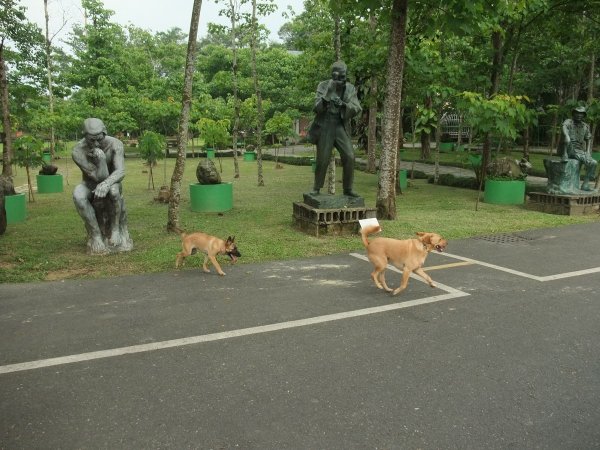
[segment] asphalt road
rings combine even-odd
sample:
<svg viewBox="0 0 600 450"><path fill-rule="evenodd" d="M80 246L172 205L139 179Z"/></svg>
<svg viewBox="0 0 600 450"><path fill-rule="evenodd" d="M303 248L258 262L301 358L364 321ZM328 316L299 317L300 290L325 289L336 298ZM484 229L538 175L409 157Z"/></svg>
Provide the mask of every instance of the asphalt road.
<svg viewBox="0 0 600 450"><path fill-rule="evenodd" d="M363 251L320 258L253 265L224 266L226 277L203 273L188 262L187 269L158 274L96 280L0 285L0 447L4 449L189 449L600 449L600 238L600 223L592 224L449 242L448 254L431 254L425 266L439 287L433 289L415 277L400 296L393 297L373 287ZM388 284L397 286L401 274L388 272Z"/></svg>

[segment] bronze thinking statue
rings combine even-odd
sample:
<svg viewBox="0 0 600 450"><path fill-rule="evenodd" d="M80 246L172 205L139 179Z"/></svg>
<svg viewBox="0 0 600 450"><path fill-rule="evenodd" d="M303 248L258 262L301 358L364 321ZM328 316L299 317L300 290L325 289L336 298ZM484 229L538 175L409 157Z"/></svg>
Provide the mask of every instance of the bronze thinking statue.
<svg viewBox="0 0 600 450"><path fill-rule="evenodd" d="M350 120L361 113L362 109L358 100L355 87L346 80L347 72L347 67L345 63L338 61L332 65L331 74L331 79L320 82L317 89L313 111L317 114L309 131L309 140L316 144L317 149L315 175L312 195L318 195L323 185L334 146L339 151L343 170L343 194L350 197L359 197L353 190L354 153L351 138L351 129Z"/></svg>
<svg viewBox="0 0 600 450"><path fill-rule="evenodd" d="M87 247L89 254L100 254L119 251L129 251L134 247L127 229L127 215L122 194L122 181L125 176L123 143L118 139L108 136L103 122L96 118L89 118L84 121L84 138L77 143L72 152L72 158L82 172L82 182L74 188L73 198L77 211L84 221L88 236Z"/></svg>
<svg viewBox="0 0 600 450"><path fill-rule="evenodd" d="M581 188L584 191L590 191L594 188L589 184L594 180L597 163L592 157L590 147L591 139L591 134L589 125L582 120L586 117L586 109L582 106L578 106L572 110L572 118L564 121L562 127L562 160L574 159L579 161L581 165L586 167L586 173Z"/></svg>

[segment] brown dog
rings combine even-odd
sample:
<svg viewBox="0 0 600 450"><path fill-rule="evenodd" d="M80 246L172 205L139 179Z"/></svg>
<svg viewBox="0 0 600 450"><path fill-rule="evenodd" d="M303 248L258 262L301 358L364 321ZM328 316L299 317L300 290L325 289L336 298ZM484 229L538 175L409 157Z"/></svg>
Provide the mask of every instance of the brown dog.
<svg viewBox="0 0 600 450"><path fill-rule="evenodd" d="M440 252L444 251L448 242L437 233L417 232L418 238L414 239L400 240L380 237L369 242L368 235L381 231L380 225L370 225L361 230L362 241L367 251L367 256L374 266L374 271L370 274L378 289L384 289L394 295L398 294L406 288L411 273L414 272L428 282L431 287L435 287L433 280L422 268L428 253L435 249ZM403 271L401 285L393 291L385 283L385 271L389 262Z"/></svg>
<svg viewBox="0 0 600 450"><path fill-rule="evenodd" d="M182 251L177 254L176 261L176 268L180 267L186 257L193 255L198 251L204 252L206 256L202 267L205 272L209 273L208 265L209 261L214 265L219 275L224 276L225 274L215 257L219 254L228 255L234 264L241 255L235 242L235 237L230 236L225 240L200 232L196 232L188 234L179 229L182 240Z"/></svg>

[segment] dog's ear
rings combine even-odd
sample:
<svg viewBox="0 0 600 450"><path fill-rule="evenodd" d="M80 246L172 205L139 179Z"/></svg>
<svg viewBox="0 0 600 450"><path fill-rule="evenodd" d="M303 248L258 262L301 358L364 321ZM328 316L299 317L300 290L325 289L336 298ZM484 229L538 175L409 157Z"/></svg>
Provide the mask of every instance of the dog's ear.
<svg viewBox="0 0 600 450"><path fill-rule="evenodd" d="M233 236L228 236L227 241L228 242L233 243L235 240L235 236L231 237Z"/></svg>
<svg viewBox="0 0 600 450"><path fill-rule="evenodd" d="M428 232L417 232L418 239L422 242L426 244L431 244L431 240L432 234Z"/></svg>

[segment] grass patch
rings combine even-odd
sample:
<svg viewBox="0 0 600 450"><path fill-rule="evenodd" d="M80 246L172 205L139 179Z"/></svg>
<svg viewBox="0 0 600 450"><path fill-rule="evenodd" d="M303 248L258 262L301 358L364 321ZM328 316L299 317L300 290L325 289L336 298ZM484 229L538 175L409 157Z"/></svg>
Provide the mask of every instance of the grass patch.
<svg viewBox="0 0 600 450"><path fill-rule="evenodd" d="M28 217L24 223L9 225L4 235L0 236L0 282L24 282L78 278L93 278L174 270L175 255L180 249L180 237L166 232L167 206L153 201L161 184L169 184L175 159L161 160L155 170L155 190L149 190L147 168L141 159L126 159L127 174L124 183L124 193L128 216L129 231L134 243L132 252L102 256L88 256L85 252L86 237L83 222L77 214L71 198L73 189L81 178L80 171L68 157L55 162L64 178L64 192L56 194L35 194L35 202L27 204ZM264 161L265 187L257 187L256 162L239 161L241 178L233 179L233 158L224 158L222 180L233 183L234 209L221 214L191 212L189 200L189 183L196 183L195 172L199 159L188 159L181 191L180 224L186 231L200 230L222 237L235 234L242 256L237 264L249 264L267 261L309 257L360 250L362 246L358 236L316 238L295 230L292 220L292 202L301 200L312 185L313 177L310 166L283 165L282 169L276 169L273 161ZM558 226L595 221L597 216L575 217L551 215L526 210L521 206L479 204L479 211L474 211L477 191L429 184L426 180L412 180L407 190L397 197L398 220L382 222L385 237L409 238L417 231L435 231L449 239L451 248L453 239L497 233ZM368 206L375 207L378 176L357 171L355 175L355 190L363 195ZM17 169L15 186L26 184L24 169ZM190 257L186 262L188 267L200 266L202 257Z"/></svg>

